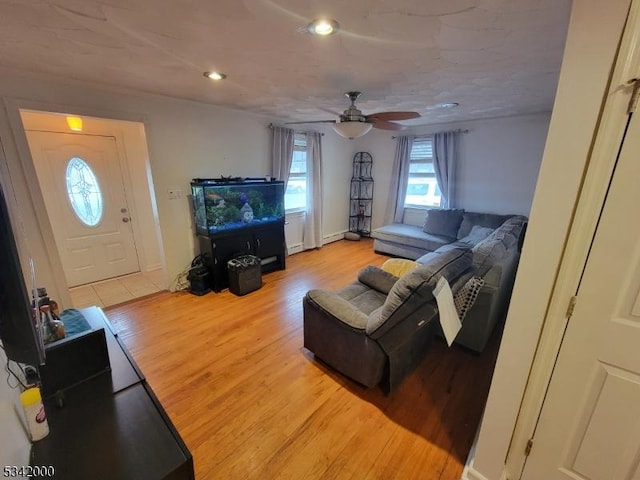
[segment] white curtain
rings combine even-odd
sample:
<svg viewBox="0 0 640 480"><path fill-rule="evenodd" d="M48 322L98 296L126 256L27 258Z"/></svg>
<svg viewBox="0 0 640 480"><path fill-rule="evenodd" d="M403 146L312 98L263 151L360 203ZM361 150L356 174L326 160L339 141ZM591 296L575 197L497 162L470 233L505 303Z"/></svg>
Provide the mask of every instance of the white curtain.
<svg viewBox="0 0 640 480"><path fill-rule="evenodd" d="M293 157L294 141L294 130L288 128L272 126L272 149L271 153L272 173L272 177L277 180L283 180L285 183L285 192L287 186Z"/></svg>
<svg viewBox="0 0 640 480"><path fill-rule="evenodd" d="M456 142L457 132L441 132L434 134L433 140L433 160L436 179L441 192L443 200L441 206L443 208L454 208L456 203L455 192L456 178L455 180L456 166Z"/></svg>
<svg viewBox="0 0 640 480"><path fill-rule="evenodd" d="M311 188L307 188L307 208L303 231L303 249L321 248L322 244L322 156L321 141L322 135L317 132L306 132L307 146L307 185Z"/></svg>
<svg viewBox="0 0 640 480"><path fill-rule="evenodd" d="M398 136L397 141L393 169L391 174L390 195L384 218L385 224L392 223L402 223L404 214L404 204L409 173L410 156L412 148L414 136Z"/></svg>

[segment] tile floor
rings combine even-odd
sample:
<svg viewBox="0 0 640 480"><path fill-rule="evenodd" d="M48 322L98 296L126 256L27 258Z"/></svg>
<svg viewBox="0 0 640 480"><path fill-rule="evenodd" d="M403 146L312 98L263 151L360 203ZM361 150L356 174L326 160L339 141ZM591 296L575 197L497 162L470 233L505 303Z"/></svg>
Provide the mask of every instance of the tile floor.
<svg viewBox="0 0 640 480"><path fill-rule="evenodd" d="M74 308L84 308L90 306L108 307L161 291L165 289L162 269L158 269L150 272L142 272L103 281L92 284L71 288L70 293Z"/></svg>

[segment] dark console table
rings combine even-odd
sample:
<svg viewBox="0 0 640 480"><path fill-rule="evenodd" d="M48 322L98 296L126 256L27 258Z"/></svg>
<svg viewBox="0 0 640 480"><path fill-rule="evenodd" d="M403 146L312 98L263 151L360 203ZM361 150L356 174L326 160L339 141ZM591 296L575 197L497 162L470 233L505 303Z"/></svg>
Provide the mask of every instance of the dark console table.
<svg viewBox="0 0 640 480"><path fill-rule="evenodd" d="M194 479L193 458L142 374L101 310L95 306L81 311L93 329L104 329L110 365L110 369L63 389L63 398L59 395L51 395L44 400L51 434L33 444L31 454L31 466L54 466L56 478L68 480L81 479L127 480Z"/></svg>

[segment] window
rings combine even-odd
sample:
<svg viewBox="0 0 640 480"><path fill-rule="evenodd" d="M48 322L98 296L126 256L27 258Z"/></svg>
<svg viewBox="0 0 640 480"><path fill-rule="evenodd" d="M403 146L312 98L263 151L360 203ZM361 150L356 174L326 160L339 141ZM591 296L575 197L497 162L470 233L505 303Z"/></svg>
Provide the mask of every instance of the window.
<svg viewBox="0 0 640 480"><path fill-rule="evenodd" d="M87 226L95 226L100 222L103 212L103 202L102 193L95 175L92 169L85 161L78 157L74 157L69 161L66 171L66 185L69 200L74 211L78 218Z"/></svg>
<svg viewBox="0 0 640 480"><path fill-rule="evenodd" d="M304 133L296 133L294 139L294 146L292 163L286 191L285 192L285 210L305 209L307 204L307 158L306 147L307 149L306 136Z"/></svg>
<svg viewBox="0 0 640 480"><path fill-rule="evenodd" d="M410 161L408 181L404 207L441 207L441 193L436 180L433 159L433 142L431 138L415 138L413 143L410 155Z"/></svg>

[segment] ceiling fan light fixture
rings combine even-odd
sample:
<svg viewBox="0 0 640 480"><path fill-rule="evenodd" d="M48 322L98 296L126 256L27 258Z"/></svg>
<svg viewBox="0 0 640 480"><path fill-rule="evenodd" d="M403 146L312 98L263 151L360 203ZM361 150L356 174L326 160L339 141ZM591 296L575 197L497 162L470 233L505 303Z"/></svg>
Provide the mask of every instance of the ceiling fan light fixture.
<svg viewBox="0 0 640 480"><path fill-rule="evenodd" d="M372 124L367 122L353 121L342 122L336 123L332 125L336 133L345 138L352 139L360 137L364 135L370 131L372 127Z"/></svg>
<svg viewBox="0 0 640 480"><path fill-rule="evenodd" d="M223 73L214 71L207 71L209 72L204 72L204 76L210 79L215 81L219 81L224 79L228 76L227 75Z"/></svg>
<svg viewBox="0 0 640 480"><path fill-rule="evenodd" d="M307 25L307 31L313 35L323 36L327 36L333 34L338 30L339 26L336 20L324 18L314 20Z"/></svg>

